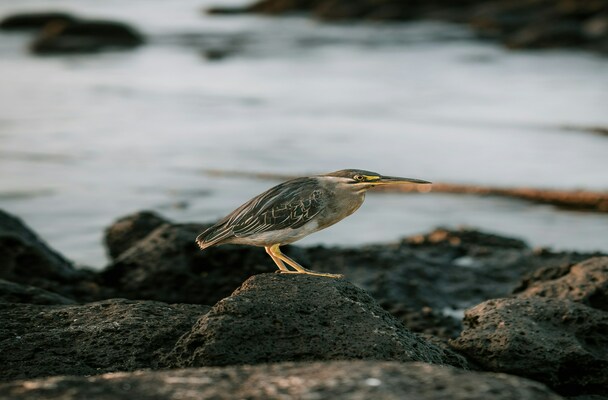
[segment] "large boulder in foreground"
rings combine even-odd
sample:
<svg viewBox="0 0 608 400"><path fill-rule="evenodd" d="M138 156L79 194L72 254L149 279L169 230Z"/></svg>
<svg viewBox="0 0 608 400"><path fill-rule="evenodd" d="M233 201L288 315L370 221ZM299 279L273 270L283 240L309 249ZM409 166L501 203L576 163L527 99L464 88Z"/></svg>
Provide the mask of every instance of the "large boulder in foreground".
<svg viewBox="0 0 608 400"><path fill-rule="evenodd" d="M197 366L218 366L238 364L256 364L269 362L358 359L410 361L421 361L437 364L450 364L466 367L465 360L448 350L443 350L426 341L409 331L397 320L381 307L365 292L345 280L307 275L275 274L261 274L248 279L233 295L218 302L211 310L195 324L190 332L179 340L168 364L176 367Z"/></svg>
<svg viewBox="0 0 608 400"><path fill-rule="evenodd" d="M77 375L88 375L114 371L128 371L145 368L158 368L160 359L173 348L174 344L184 333L189 331L195 321L210 308L205 306L189 305L170 305L163 303L148 301L137 302L119 299L113 299L84 305L50 306L0 303L0 380L26 379L38 377L64 374Z"/></svg>
<svg viewBox="0 0 608 400"><path fill-rule="evenodd" d="M13 400L38 399L97 399L101 400L166 399L192 400L197 399L342 399L359 400L372 399L395 400L445 400L557 400L562 399L542 384L518 377L501 374L475 372L417 362L407 363L372 361L336 361L330 362L265 364L252 366L238 366L162 371L141 371L130 373L116 373L90 377L59 377L10 383L0 385L0 391Z"/></svg>
<svg viewBox="0 0 608 400"><path fill-rule="evenodd" d="M485 369L511 373L542 381L561 393L568 395L581 394L593 394L608 395L608 257L595 257L574 265L553 265L536 270L525 278L516 290L516 298L489 300L467 311L464 321L466 328L458 339L450 343Z"/></svg>

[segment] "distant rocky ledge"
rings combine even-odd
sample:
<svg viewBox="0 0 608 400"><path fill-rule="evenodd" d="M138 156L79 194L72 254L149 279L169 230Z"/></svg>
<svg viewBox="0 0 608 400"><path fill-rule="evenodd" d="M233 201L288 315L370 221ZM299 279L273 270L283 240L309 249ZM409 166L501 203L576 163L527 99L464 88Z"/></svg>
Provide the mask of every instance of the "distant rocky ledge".
<svg viewBox="0 0 608 400"><path fill-rule="evenodd" d="M0 30L7 31L27 31L34 32L35 36L29 47L33 53L41 55L48 55L82 53L94 53L107 50L126 49L131 49L141 45L145 42L143 35L129 25L121 22L106 20L95 20L85 19L63 12L33 12L10 15L0 21Z"/></svg>
<svg viewBox="0 0 608 400"><path fill-rule="evenodd" d="M608 255L596 253L557 252L529 248L523 241L472 230L438 230L390 244L345 248L287 246L285 251L315 270L345 274L345 279L279 274L262 249L243 246L226 246L199 251L193 237L208 224L175 224L152 212L141 212L118 219L104 234L111 262L100 272L74 267L71 262L47 245L19 219L0 210L0 398L21 399L91 398L112 399L155 398L280 399L284 398L559 399L563 396L608 397ZM464 321L457 317L465 308Z"/></svg>
<svg viewBox="0 0 608 400"><path fill-rule="evenodd" d="M384 21L441 20L468 24L481 38L497 40L510 48L538 49L549 48L568 48L592 50L608 54L608 2L601 0L432 0L425 1L407 0L260 0L250 5L243 7L211 7L208 12L215 14L260 13L270 15L300 14L304 13L325 21Z"/></svg>
<svg viewBox="0 0 608 400"><path fill-rule="evenodd" d="M426 192L460 194L483 196L496 196L513 198L543 204L547 204L566 209L584 211L600 212L604 213L608 212L608 192L581 190L562 190L521 187L510 188L467 184L459 184L434 182L432 186L424 185L405 185L380 187L374 190L389 192L400 192L407 193ZM222 176L247 177L259 179L284 180L294 178L295 176L279 174L220 170L206 170L205 172L213 175Z"/></svg>

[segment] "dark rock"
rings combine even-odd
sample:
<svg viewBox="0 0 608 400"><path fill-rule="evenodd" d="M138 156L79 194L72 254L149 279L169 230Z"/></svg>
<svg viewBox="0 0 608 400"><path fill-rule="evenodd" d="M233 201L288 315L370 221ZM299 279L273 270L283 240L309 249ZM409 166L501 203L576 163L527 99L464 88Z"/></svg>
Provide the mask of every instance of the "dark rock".
<svg viewBox="0 0 608 400"><path fill-rule="evenodd" d="M424 235L417 235L406 239L408 243L419 247L431 245L432 246L436 245L447 246L451 248L466 247L476 246L482 248L523 249L528 247L526 243L519 239L510 238L489 233L463 228L458 230L440 229L435 230L428 234Z"/></svg>
<svg viewBox="0 0 608 400"><path fill-rule="evenodd" d="M224 59L228 57L234 53L234 49L222 48L209 48L203 51L203 53L205 58L210 61L219 61Z"/></svg>
<svg viewBox="0 0 608 400"><path fill-rule="evenodd" d="M323 4L323 1L317 0L259 0L246 8L251 12L269 14L285 14L306 12L311 10L319 4Z"/></svg>
<svg viewBox="0 0 608 400"><path fill-rule="evenodd" d="M428 234L408 238L399 243L384 245L361 246L355 249L314 247L304 249L292 248L295 258L314 270L344 274L349 280L367 291L385 308L401 318L410 329L424 329L420 332L438 334L446 338L454 337L459 324L445 324L440 315L452 315L488 299L509 296L522 277L542 266L569 266L593 256L595 253L556 253L548 251L535 251L519 240L467 229L454 230L438 229Z"/></svg>
<svg viewBox="0 0 608 400"><path fill-rule="evenodd" d="M105 284L116 289L120 297L135 299L150 299L172 303L176 302L185 303L207 304L211 305L228 296L246 279L256 273L274 271L273 262L262 249L248 246L222 246L201 251L195 243L195 238L208 225L188 224L164 224L119 256L102 274Z"/></svg>
<svg viewBox="0 0 608 400"><path fill-rule="evenodd" d="M187 332L201 315L208 311L208 307L192 305L171 305L150 301L136 302L119 299L114 299L80 306L46 306L23 304L0 304L0 380L22 379L62 374L79 375L89 375L112 371L128 371L144 368L158 368L160 358L172 348L180 336Z"/></svg>
<svg viewBox="0 0 608 400"><path fill-rule="evenodd" d="M144 238L154 230L168 221L156 213L151 211L142 211L120 218L104 231L104 242L111 258L115 259L122 253L140 240Z"/></svg>
<svg viewBox="0 0 608 400"><path fill-rule="evenodd" d="M123 23L111 21L82 21L67 23L49 23L39 34L30 47L35 54L54 54L98 52L109 49L127 49L136 47L144 43L144 37L132 27Z"/></svg>
<svg viewBox="0 0 608 400"><path fill-rule="evenodd" d="M529 278L515 291L521 299L536 296L572 300L603 311L608 311L608 257L597 257L569 267L565 272L563 268L543 268L543 275ZM555 271L555 275L550 274L551 270Z"/></svg>
<svg viewBox="0 0 608 400"><path fill-rule="evenodd" d="M176 367L193 366L218 366L238 364L256 364L269 362L356 359L419 361L440 364L456 361L458 366L466 367L465 360L452 353L450 359L443 354L450 350L441 349L427 342L410 332L363 291L345 280L303 275L273 274L264 274L251 277L231 296L217 303L210 312L198 321L189 333L179 340L168 364Z"/></svg>
<svg viewBox="0 0 608 400"><path fill-rule="evenodd" d="M410 0L399 1L387 0L260 0L249 6L239 8L236 12L250 12L276 15L280 14L307 13L321 20L361 20L406 21L414 19L435 19L466 23L479 32L480 36L495 39L511 47L518 48L580 47L601 51L608 51L608 30L606 20L608 13L608 3L604 0L491 0L487 1L475 0L430 0L426 1Z"/></svg>
<svg viewBox="0 0 608 400"><path fill-rule="evenodd" d="M36 13L23 13L7 16L0 23L0 30L15 30L13 31L22 30L39 30L49 23L71 23L76 21L75 17L69 14L61 12L38 12Z"/></svg>
<svg viewBox="0 0 608 400"><path fill-rule="evenodd" d="M379 304L394 316L401 320L407 328L415 332L430 335L445 339L457 338L462 329L462 325L459 318L446 315L440 310L436 310L429 307L423 307L419 310L415 310L410 307L406 306L402 303L391 303L384 299Z"/></svg>
<svg viewBox="0 0 608 400"><path fill-rule="evenodd" d="M527 298L497 299L487 301L467 311L465 315L465 329L459 338L450 342L452 346L486 370L509 373L526 377L545 383L560 393L567 395L594 394L608 395L608 313L567 300L549 298L531 297Z"/></svg>
<svg viewBox="0 0 608 400"><path fill-rule="evenodd" d="M244 14L249 12L249 7L227 6L214 6L209 8L204 11L208 14L215 15L237 15Z"/></svg>
<svg viewBox="0 0 608 400"><path fill-rule="evenodd" d="M517 49L521 48L530 49L537 49L563 47L573 47L583 45L587 40L580 24L572 21L565 21L558 23L552 21L544 23L536 23L532 25L523 27L506 38L505 43L508 47Z"/></svg>
<svg viewBox="0 0 608 400"><path fill-rule="evenodd" d="M21 303L45 305L60 305L75 304L75 301L54 293L38 288L31 286L19 284L0 279L0 303Z"/></svg>
<svg viewBox="0 0 608 400"><path fill-rule="evenodd" d="M97 284L93 272L74 268L73 264L48 246L20 220L0 210L0 279L37 287L51 291L73 299L94 299L101 295L102 290Z"/></svg>
<svg viewBox="0 0 608 400"><path fill-rule="evenodd" d="M60 377L10 383L0 385L0 391L13 400L38 399L97 399L101 400L162 399L309 399L350 399L355 400L374 399L397 400L419 399L488 400L555 400L562 399L540 383L509 375L467 371L417 362L405 363L373 361L336 361L308 363L281 363L264 365L190 369L157 372L141 371L130 373L109 374L87 378L81 377Z"/></svg>
<svg viewBox="0 0 608 400"><path fill-rule="evenodd" d="M285 247L285 252L307 267L321 272L342 273L352 282L369 292L385 308L400 318L413 330L438 335L446 339L456 337L460 329L460 321L444 315L451 315L487 299L509 295L524 275L542 265L570 265L590 257L590 254L537 252L529 248L522 241L465 229L459 230L439 229L428 235L410 238L400 243L353 248L317 247L303 248L292 246ZM185 224L164 224L134 244L120 255L102 274L105 284L117 292L116 296L134 299L150 299L167 302L181 302L211 305L228 296L246 279L253 274L276 271L275 265L262 249L248 246L223 246L201 250L194 244L194 239L207 225ZM145 217L126 217L124 221L146 221Z"/></svg>

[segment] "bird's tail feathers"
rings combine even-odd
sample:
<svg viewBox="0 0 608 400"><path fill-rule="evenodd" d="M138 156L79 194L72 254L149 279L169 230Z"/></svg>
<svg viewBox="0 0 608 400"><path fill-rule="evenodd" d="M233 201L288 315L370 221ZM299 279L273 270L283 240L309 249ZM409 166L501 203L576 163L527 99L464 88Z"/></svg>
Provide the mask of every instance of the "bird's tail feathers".
<svg viewBox="0 0 608 400"><path fill-rule="evenodd" d="M218 234L215 226L206 230L197 236L196 241L201 250L211 247L217 244L226 238L226 235L222 234Z"/></svg>

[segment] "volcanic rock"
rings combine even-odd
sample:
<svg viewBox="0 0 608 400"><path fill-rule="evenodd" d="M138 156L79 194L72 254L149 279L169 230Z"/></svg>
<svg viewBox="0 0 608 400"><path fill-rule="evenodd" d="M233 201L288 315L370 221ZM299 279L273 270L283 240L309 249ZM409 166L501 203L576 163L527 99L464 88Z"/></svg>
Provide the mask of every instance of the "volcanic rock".
<svg viewBox="0 0 608 400"><path fill-rule="evenodd" d="M142 211L128 215L119 219L104 231L104 241L110 257L113 259L117 258L119 255L152 232L156 228L168 222L166 219L154 212L148 211Z"/></svg>
<svg viewBox="0 0 608 400"><path fill-rule="evenodd" d="M19 219L5 212L0 209L0 278L17 283L39 287L72 299L94 299L101 295L102 289L98 286L93 272L74 268L73 264L51 248L45 243Z"/></svg>
<svg viewBox="0 0 608 400"><path fill-rule="evenodd" d="M246 279L256 273L274 271L273 262L262 249L246 246L224 246L201 251L195 243L195 237L208 225L190 224L165 224L160 226L147 236L125 251L108 266L102 273L105 284L116 289L120 297L135 299L150 299L172 303L176 302L212 305L221 299L228 296Z"/></svg>
<svg viewBox="0 0 608 400"><path fill-rule="evenodd" d="M608 257L595 257L567 268L546 268L542 270L545 279L538 275L526 279L515 292L519 298L529 298L534 296L564 299L582 303L590 307L608 312ZM552 270L556 272L553 276L548 272ZM560 271L564 275L559 276Z"/></svg>
<svg viewBox="0 0 608 400"><path fill-rule="evenodd" d="M418 361L440 364L456 361L457 366L466 367L465 360L450 352L449 357L444 354L447 350L436 347L407 330L402 324L382 308L365 292L345 280L305 275L275 274L262 274L250 278L231 296L220 301L194 325L191 331L179 340L172 355L170 365L179 367L192 366L218 366L238 364L255 364L271 362L355 359Z"/></svg>
<svg viewBox="0 0 608 400"><path fill-rule="evenodd" d="M210 309L206 306L188 305L172 305L149 301L136 302L120 299L113 299L84 305L50 306L0 303L0 380L28 379L38 377L64 374L77 375L88 375L114 371L129 371L145 368L160 368L160 358L171 350L180 336L189 331L195 321Z"/></svg>
<svg viewBox="0 0 608 400"><path fill-rule="evenodd" d="M374 361L332 361L334 362L285 363L176 370L156 372L146 371L107 374L93 377L60 377L0 384L0 391L13 400L46 399L97 399L101 400L164 399L192 400L197 399L342 399L361 400L372 399L395 400L438 400L442 399L463 400L555 400L562 399L543 385L523 378L502 374L475 372L417 362L406 363Z"/></svg>
<svg viewBox="0 0 608 400"><path fill-rule="evenodd" d="M523 376L545 383L560 393L567 395L591 394L608 395L608 313L569 300L537 297L524 298L498 299L486 301L466 311L464 323L466 328L457 339L450 342L453 347L486 370L508 373Z"/></svg>

